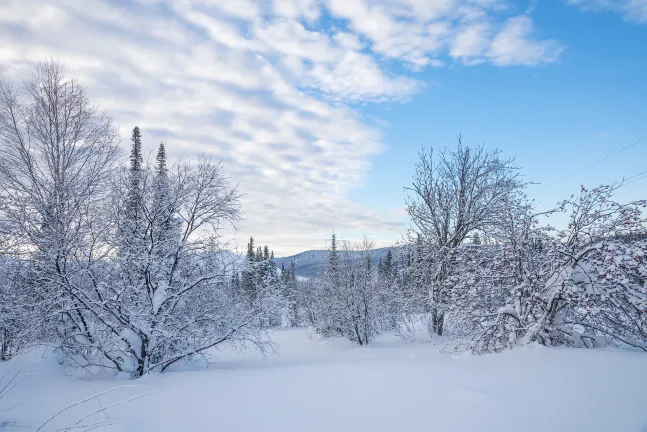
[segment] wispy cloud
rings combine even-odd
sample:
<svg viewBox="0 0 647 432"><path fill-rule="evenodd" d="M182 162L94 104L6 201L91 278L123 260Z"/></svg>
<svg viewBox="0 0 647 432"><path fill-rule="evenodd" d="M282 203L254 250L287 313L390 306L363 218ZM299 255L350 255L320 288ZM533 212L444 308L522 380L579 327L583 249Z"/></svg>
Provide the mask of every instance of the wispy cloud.
<svg viewBox="0 0 647 432"><path fill-rule="evenodd" d="M516 15L497 0L185 0L134 0L119 2L106 0L22 0L3 5L0 14L0 72L18 78L36 61L55 56L76 72L122 127L122 136L127 137L131 127L139 124L151 149L162 139L177 154L204 151L224 158L233 180L241 182L247 219L242 227L245 234L257 234L285 254L312 245L313 239L325 238L331 229L350 232L393 233L394 237L401 224L389 214L355 204L347 198L348 191L361 185L370 166L370 158L383 148L380 133L358 112L357 103L405 102L424 87L415 72L455 62L466 65L487 62L498 66L539 64L556 61L562 48L559 42L538 38L529 15Z"/></svg>
<svg viewBox="0 0 647 432"><path fill-rule="evenodd" d="M647 0L567 0L568 3L577 6L586 11L607 11L619 13L628 21L640 23L647 23Z"/></svg>

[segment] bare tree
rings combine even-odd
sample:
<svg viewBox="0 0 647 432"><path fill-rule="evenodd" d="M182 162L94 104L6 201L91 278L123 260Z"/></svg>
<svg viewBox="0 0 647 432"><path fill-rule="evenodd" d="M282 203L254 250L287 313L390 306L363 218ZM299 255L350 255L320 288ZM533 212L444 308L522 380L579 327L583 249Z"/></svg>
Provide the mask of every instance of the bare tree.
<svg viewBox="0 0 647 432"><path fill-rule="evenodd" d="M14 256L30 257L31 282L39 286L40 302L49 304L51 311L65 310L67 327L73 333L86 333L89 329L87 319L72 291L73 282L82 277L71 264L77 254L87 243L91 225L95 222L95 211L106 197L108 180L119 155L117 132L110 118L90 102L83 87L58 63L52 61L36 65L31 75L19 86L4 82L0 83L0 215L4 253ZM49 318L59 313L46 313ZM43 301L49 295L49 302Z"/></svg>
<svg viewBox="0 0 647 432"><path fill-rule="evenodd" d="M518 172L511 159L502 159L499 150L487 151L482 146L471 148L463 145L459 136L457 149L453 150L442 150L436 158L432 149L421 152L415 171L412 185L404 189L408 192L406 206L417 233L421 235L423 241L427 246L435 266L429 279L425 282L428 286L430 313L430 333L442 334L443 330L446 298L445 291L445 282L449 273L453 251L471 234L478 230L486 230L497 223L500 216L504 210L504 198L511 194L521 186Z"/></svg>

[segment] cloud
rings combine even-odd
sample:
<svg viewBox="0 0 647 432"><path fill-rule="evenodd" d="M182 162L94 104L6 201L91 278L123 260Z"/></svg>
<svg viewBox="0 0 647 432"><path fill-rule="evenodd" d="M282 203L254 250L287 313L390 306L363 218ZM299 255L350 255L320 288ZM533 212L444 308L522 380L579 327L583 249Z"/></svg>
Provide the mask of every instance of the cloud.
<svg viewBox="0 0 647 432"><path fill-rule="evenodd" d="M647 0L566 0L569 4L577 6L586 11L609 11L621 14L625 20L640 23L647 23Z"/></svg>
<svg viewBox="0 0 647 432"><path fill-rule="evenodd" d="M483 54L488 44L490 28L485 22L468 26L458 32L451 45L450 54L453 58L461 59L465 62L481 62Z"/></svg>
<svg viewBox="0 0 647 432"><path fill-rule="evenodd" d="M171 156L204 152L223 158L228 173L241 188L246 219L241 226L242 236L253 235L283 254L320 246L333 229L351 236L361 232L394 238L401 227L401 217L356 204L347 198L349 191L364 184L371 157L383 149L382 137L375 121L362 116L361 103L405 102L426 86L415 72L454 63L469 64L488 62L498 66L531 65L558 60L560 44L537 37L530 16L512 17L500 3L490 0L136 0L117 2L106 0L58 0L24 0L3 5L0 15L0 72L11 77L20 77L34 62L55 56L78 74L92 95L115 118L127 146L130 129L137 124L143 129L145 145L152 150L163 139Z"/></svg>
<svg viewBox="0 0 647 432"><path fill-rule="evenodd" d="M553 40L546 40L542 41L533 39L532 34L534 30L532 21L527 15L521 15L508 19L507 21L491 43L490 50L488 56L495 65L503 66L510 65L528 65L532 66L544 62L551 62L557 60L564 48L559 43Z"/></svg>
<svg viewBox="0 0 647 432"><path fill-rule="evenodd" d="M418 71L428 66L443 64L446 57L468 65L489 62L497 66L522 65L533 65L557 61L562 49L557 41L538 38L534 33L532 19L527 16L512 18L505 15L509 5L497 0L323 0L330 12L336 17L347 23L347 27L370 42L370 48L374 55L387 59L401 61L412 70ZM488 48L500 31L502 36L492 51ZM529 56L524 53L528 48L533 52ZM503 50L507 51L502 57L497 53Z"/></svg>

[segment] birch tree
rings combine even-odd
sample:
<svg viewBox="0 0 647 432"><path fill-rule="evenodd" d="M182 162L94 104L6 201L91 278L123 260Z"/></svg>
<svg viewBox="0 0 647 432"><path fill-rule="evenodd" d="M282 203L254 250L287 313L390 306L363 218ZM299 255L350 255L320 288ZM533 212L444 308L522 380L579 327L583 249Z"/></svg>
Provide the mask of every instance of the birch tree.
<svg viewBox="0 0 647 432"><path fill-rule="evenodd" d="M39 286L38 299L48 309L41 314L59 322L56 326L50 323L63 340L80 336L91 338L90 316L76 294L78 284L89 281L86 273L75 264L79 259L94 258L98 252L92 248L92 232L100 225L97 213L107 199L109 179L116 165L119 155L117 131L109 117L103 113L91 102L77 79L56 62L39 63L21 85L7 82L0 83L0 218L4 235L4 252L16 258L29 259L31 282Z"/></svg>

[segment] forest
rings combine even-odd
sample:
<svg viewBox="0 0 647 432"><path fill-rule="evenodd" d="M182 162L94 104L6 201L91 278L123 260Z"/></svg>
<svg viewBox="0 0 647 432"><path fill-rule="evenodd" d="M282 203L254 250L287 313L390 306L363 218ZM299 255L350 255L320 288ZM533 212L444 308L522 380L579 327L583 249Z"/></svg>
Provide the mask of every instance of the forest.
<svg viewBox="0 0 647 432"><path fill-rule="evenodd" d="M283 327L307 327L323 337L343 337L359 345L370 345L378 334L392 332L405 339L414 338L414 329L423 324L429 335L454 338L463 342L466 350L476 354L496 352L534 343L550 347L594 348L612 346L647 352L647 242L644 209L647 201L616 202L615 193L624 183L581 188L549 210L538 211L526 191L528 182L514 160L495 149L464 144L461 137L452 147L427 147L412 164L412 181L402 189L411 227L382 261L370 259L374 246L369 237L357 243L332 233L326 265L314 277L297 278L293 265L277 267L272 249L249 240L246 255L231 253L229 235L241 220L243 196L227 177L227 167L220 159L200 154L168 162L164 143L149 159L144 156L145 131L133 127L128 152L122 147L118 130L109 115L101 111L78 80L57 62L42 62L24 82L0 84L0 360L6 360L35 346L51 346L69 366L91 370L108 369L128 374L132 378L168 370L172 365L204 358L217 346L253 347L266 354L276 349L270 330ZM568 226L552 227L547 221L557 213L565 214Z"/></svg>

